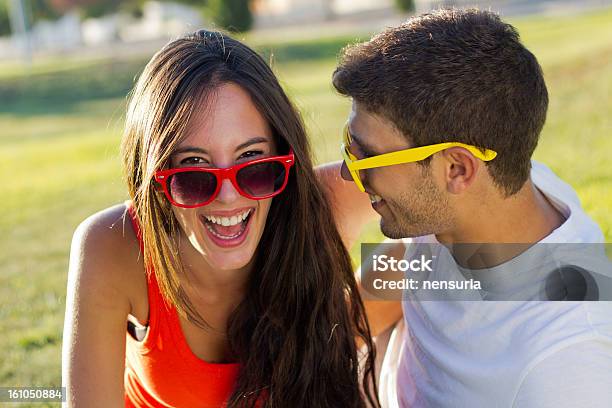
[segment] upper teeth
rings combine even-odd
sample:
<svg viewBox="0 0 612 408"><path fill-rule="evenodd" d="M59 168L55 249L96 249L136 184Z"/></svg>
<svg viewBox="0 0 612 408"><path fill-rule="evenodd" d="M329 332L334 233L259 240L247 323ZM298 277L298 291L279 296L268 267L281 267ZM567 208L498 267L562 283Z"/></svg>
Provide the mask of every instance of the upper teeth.
<svg viewBox="0 0 612 408"><path fill-rule="evenodd" d="M237 224L245 220L248 216L251 210L250 208L249 210L231 217L225 217L210 215L206 215L205 217L208 221L224 226L232 226Z"/></svg>
<svg viewBox="0 0 612 408"><path fill-rule="evenodd" d="M369 195L371 202L372 203L376 203L382 201L382 197L379 196L374 194L369 194Z"/></svg>

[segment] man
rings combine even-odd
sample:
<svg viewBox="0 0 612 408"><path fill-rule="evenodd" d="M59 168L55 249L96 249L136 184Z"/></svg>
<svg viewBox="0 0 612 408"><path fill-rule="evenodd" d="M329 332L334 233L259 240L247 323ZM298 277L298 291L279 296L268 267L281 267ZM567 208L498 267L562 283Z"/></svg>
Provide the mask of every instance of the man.
<svg viewBox="0 0 612 408"><path fill-rule="evenodd" d="M612 308L609 302L548 302L521 291L550 282L552 272L541 277L542 264L536 264L536 274L520 268L535 266L525 250L500 246L482 265L488 273L470 269L470 258L452 250L460 243L522 243L540 248L547 243L602 243L604 237L596 224L585 214L574 191L543 165L530 160L546 118L548 96L540 66L533 54L520 43L517 31L492 12L473 10L441 10L413 18L398 27L387 29L369 41L346 48L332 81L339 93L352 98L352 108L347 125L342 178L355 181L370 197L373 208L379 213L381 230L388 238L411 238L405 257L414 257L417 243L438 243L434 270L454 271L456 276L477 276L499 296L490 298L514 302L452 301L423 301L423 291L405 292L401 304L405 326L398 363L389 355L385 361L397 364L397 382L384 389L396 389L397 397L380 396L389 406L416 407L612 407ZM370 303L369 318L377 333L392 324L401 302L387 301ZM587 258L578 256L578 264Z"/></svg>

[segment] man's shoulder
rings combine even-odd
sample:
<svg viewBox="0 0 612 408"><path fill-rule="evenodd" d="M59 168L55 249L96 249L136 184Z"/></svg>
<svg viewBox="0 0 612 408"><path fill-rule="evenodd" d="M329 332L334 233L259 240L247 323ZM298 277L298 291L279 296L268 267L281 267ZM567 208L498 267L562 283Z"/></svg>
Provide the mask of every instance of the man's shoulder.
<svg viewBox="0 0 612 408"><path fill-rule="evenodd" d="M555 172L546 165L533 159L531 162L532 166L530 175L533 182L536 187L549 197L561 202L568 206L581 208L580 200L577 194L570 184L561 179Z"/></svg>
<svg viewBox="0 0 612 408"><path fill-rule="evenodd" d="M598 224L584 211L579 198L575 190L567 183L560 178L548 167L545 164L532 160L531 178L534 184L548 199L566 217L566 221L541 242L566 243L597 243L604 242L604 236Z"/></svg>

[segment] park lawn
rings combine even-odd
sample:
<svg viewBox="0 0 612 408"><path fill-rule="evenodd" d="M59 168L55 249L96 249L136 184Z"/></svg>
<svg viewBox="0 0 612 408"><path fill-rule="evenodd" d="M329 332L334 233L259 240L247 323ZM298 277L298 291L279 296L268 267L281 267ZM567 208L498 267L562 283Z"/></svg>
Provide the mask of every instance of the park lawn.
<svg viewBox="0 0 612 408"><path fill-rule="evenodd" d="M27 77L13 67L0 67L0 169L3 175L3 196L0 202L0 344L0 386L59 386L61 379L60 366L61 336L65 303L65 287L71 236L77 225L89 215L127 198L118 153L126 95L145 60L58 63L36 66ZM550 94L549 114L535 158L545 163L575 188L587 212L600 224L608 242L612 242L612 175L608 165L612 146L610 113L612 109L612 14L612 10L579 16L549 18L533 17L514 21L525 43L539 59L543 67ZM336 95L330 84L336 51L357 36L316 40L290 44L274 43L274 70L304 116L318 163L338 159L339 133L350 107L349 101ZM371 242L382 238L374 222L363 232L362 241ZM350 253L358 260L359 247L355 246ZM271 46L257 44L265 53Z"/></svg>

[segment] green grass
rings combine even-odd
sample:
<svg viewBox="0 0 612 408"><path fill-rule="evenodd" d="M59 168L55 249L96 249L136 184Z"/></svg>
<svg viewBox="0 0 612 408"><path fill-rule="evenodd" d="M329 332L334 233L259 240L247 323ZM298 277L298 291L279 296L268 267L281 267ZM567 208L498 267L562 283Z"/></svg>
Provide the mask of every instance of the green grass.
<svg viewBox="0 0 612 408"><path fill-rule="evenodd" d="M3 176L3 193L0 208L0 386L56 386L60 384L60 354L69 248L72 232L85 217L127 197L121 174L118 152L126 95L146 61L68 61L49 61L35 66L27 76L15 66L0 66L0 170ZM600 224L608 242L612 242L612 176L607 157L612 150L612 122L612 10L575 17L553 18L531 18L514 21L525 43L536 55L543 66L551 100L548 118L535 157L548 165L575 188L587 212ZM281 81L303 114L306 122L318 162L337 160L339 132L349 110L349 101L336 95L329 84L338 50L356 36L255 46L267 55L273 54L274 67ZM363 239L369 241L381 239L375 223L364 231Z"/></svg>

